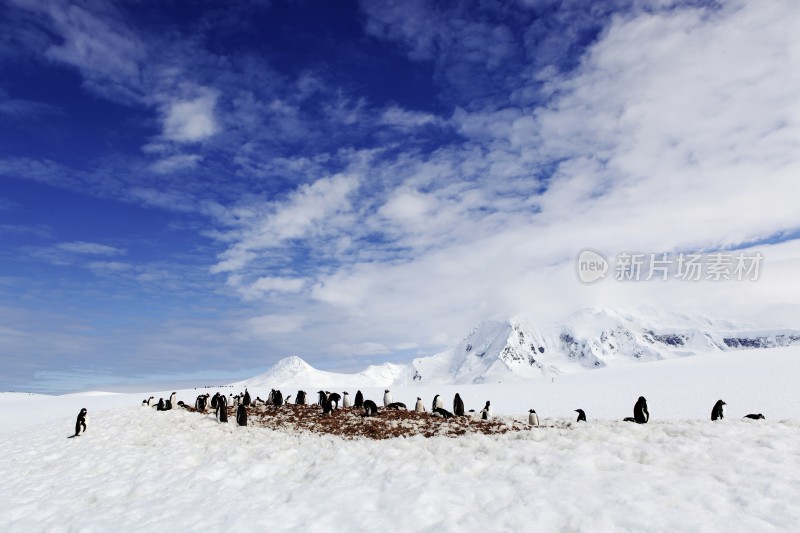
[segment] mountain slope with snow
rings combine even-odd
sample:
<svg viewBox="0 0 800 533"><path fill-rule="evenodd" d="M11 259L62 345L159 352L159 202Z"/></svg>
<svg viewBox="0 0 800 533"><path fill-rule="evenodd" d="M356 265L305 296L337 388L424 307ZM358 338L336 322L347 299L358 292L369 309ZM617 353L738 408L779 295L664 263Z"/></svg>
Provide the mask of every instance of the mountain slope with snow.
<svg viewBox="0 0 800 533"><path fill-rule="evenodd" d="M307 386L330 388L335 384L359 387L374 387L415 384L475 384L503 382L568 374L585 370L742 349L783 347L800 344L800 332L791 330L755 331L744 325L686 313L642 312L624 312L606 309L588 309L571 315L560 325L549 327L535 327L520 317L505 321L485 321L475 326L465 338L452 348L431 356L417 358L406 365L388 363L370 367L356 374L342 374L316 370L298 357L290 357L280 361L265 373L235 385L282 387Z"/></svg>

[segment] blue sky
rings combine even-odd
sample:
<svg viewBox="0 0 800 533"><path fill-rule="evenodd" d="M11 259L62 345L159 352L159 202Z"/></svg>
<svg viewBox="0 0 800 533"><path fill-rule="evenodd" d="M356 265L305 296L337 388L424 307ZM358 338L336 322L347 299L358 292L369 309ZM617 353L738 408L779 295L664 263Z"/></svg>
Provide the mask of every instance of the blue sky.
<svg viewBox="0 0 800 533"><path fill-rule="evenodd" d="M254 1L250 2L79 2L12 0L0 6L0 328L1 390L63 391L174 379L245 377L288 355L299 355L321 369L354 370L373 363L433 353L459 340L477 320L522 315L545 323L587 306L653 305L775 325L794 324L798 318L796 269L800 212L795 205L798 189L798 6L793 2L751 3L741 2L522 0L515 2ZM750 284L606 284L592 289L575 282L573 263L579 249L662 251L752 249L765 253L765 278Z"/></svg>

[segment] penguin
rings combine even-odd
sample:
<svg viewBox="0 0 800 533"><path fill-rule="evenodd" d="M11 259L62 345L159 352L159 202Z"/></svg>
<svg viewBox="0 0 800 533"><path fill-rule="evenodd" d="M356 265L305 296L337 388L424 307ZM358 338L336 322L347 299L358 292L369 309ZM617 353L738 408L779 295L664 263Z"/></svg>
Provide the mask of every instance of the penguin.
<svg viewBox="0 0 800 533"><path fill-rule="evenodd" d="M342 403L343 401L343 408L350 408L351 406L350 398L349 397L349 393L345 391L343 394Z"/></svg>
<svg viewBox="0 0 800 533"><path fill-rule="evenodd" d="M364 416L378 416L378 409L376 403L371 400L367 400L363 402L363 407L365 412Z"/></svg>
<svg viewBox="0 0 800 533"><path fill-rule="evenodd" d="M539 426L540 424L539 420L538 415L534 409L530 409L529 411L528 424L531 426Z"/></svg>
<svg viewBox="0 0 800 533"><path fill-rule="evenodd" d="M453 418L454 415L448 411L442 408L435 408L431 414L431 416L444 418L446 419Z"/></svg>
<svg viewBox="0 0 800 533"><path fill-rule="evenodd" d="M456 392L453 402L453 411L454 415L459 416L464 416L465 413L464 408L464 404L459 394Z"/></svg>
<svg viewBox="0 0 800 533"><path fill-rule="evenodd" d="M318 390L318 405L323 406L324 406L328 399L328 397L325 391L320 390L319 392Z"/></svg>
<svg viewBox="0 0 800 533"><path fill-rule="evenodd" d="M384 393L383 400L384 406L385 408L389 406L389 404L393 403L392 400L392 396L390 390L386 389Z"/></svg>
<svg viewBox="0 0 800 533"><path fill-rule="evenodd" d="M177 405L177 403L176 392L172 392L169 399L169 403L173 406Z"/></svg>
<svg viewBox="0 0 800 533"><path fill-rule="evenodd" d="M227 414L227 408L225 396L220 396L217 401L216 413L217 421L220 423L228 423Z"/></svg>
<svg viewBox="0 0 800 533"><path fill-rule="evenodd" d="M418 396L415 407L415 411L419 413L426 412L426 410L423 402L421 398L419 397Z"/></svg>
<svg viewBox="0 0 800 533"><path fill-rule="evenodd" d="M252 402L252 400L248 390L246 389L244 394L243 405L246 407L250 406Z"/></svg>
<svg viewBox="0 0 800 533"><path fill-rule="evenodd" d="M355 408L359 409L363 408L364 398L363 400L363 395L359 389L356 394L355 399L353 406Z"/></svg>
<svg viewBox="0 0 800 533"><path fill-rule="evenodd" d="M487 401L485 406L483 410L481 412L481 419L484 420L490 420L492 415L490 401Z"/></svg>
<svg viewBox="0 0 800 533"><path fill-rule="evenodd" d="M247 426L247 412L246 408L244 404L240 404L237 409L236 420L238 426Z"/></svg>
<svg viewBox="0 0 800 533"><path fill-rule="evenodd" d="M190 410L190 407L185 404L186 403L182 401L178 401L178 406L187 410Z"/></svg>
<svg viewBox="0 0 800 533"><path fill-rule="evenodd" d="M407 410L407 406L404 403L400 402L394 402L389 404L385 407L388 409L398 410L402 409L403 410Z"/></svg>
<svg viewBox="0 0 800 533"><path fill-rule="evenodd" d="M636 419L633 417L626 417L622 419L624 420L622 421L627 422L636 422Z"/></svg>
<svg viewBox="0 0 800 533"><path fill-rule="evenodd" d="M205 410L205 395L199 395L196 399L195 405L195 409L199 411L201 411Z"/></svg>
<svg viewBox="0 0 800 533"><path fill-rule="evenodd" d="M147 399L143 400L142 405L145 406L151 406L151 402L153 401L154 397L152 396Z"/></svg>
<svg viewBox="0 0 800 533"><path fill-rule="evenodd" d="M168 411L173 409L173 405L171 401L170 400L166 400L165 402L164 411Z"/></svg>
<svg viewBox="0 0 800 533"><path fill-rule="evenodd" d="M217 391L213 397L211 397L210 406L213 409L217 409L218 403L219 397L220 399L220 395Z"/></svg>
<svg viewBox="0 0 800 533"><path fill-rule="evenodd" d="M160 398L158 403L156 407L157 411L164 411L165 409L165 404L163 398Z"/></svg>
<svg viewBox="0 0 800 533"><path fill-rule="evenodd" d="M266 405L274 405L274 399L275 391L276 390L272 389L269 394L267 399L266 400Z"/></svg>
<svg viewBox="0 0 800 533"><path fill-rule="evenodd" d="M290 401L291 397L291 395L289 395L284 399L283 404L283 405L287 405L291 403Z"/></svg>
<svg viewBox="0 0 800 533"><path fill-rule="evenodd" d="M283 397L281 391L277 390L275 390L274 397L273 396L274 405L279 407L283 405Z"/></svg>
<svg viewBox="0 0 800 533"><path fill-rule="evenodd" d="M586 416L583 410L581 409L577 409L574 411L578 413L577 423L578 422L582 421L586 422L587 421Z"/></svg>
<svg viewBox="0 0 800 533"><path fill-rule="evenodd" d="M335 404L335 407L332 406L332 409L338 409L341 396L337 393L331 393L328 397L328 402L332 404L332 405Z"/></svg>
<svg viewBox="0 0 800 533"><path fill-rule="evenodd" d="M439 408L443 408L443 402L440 396L441 395L436 394L432 402L432 407L431 411L433 412L435 409Z"/></svg>
<svg viewBox="0 0 800 533"><path fill-rule="evenodd" d="M322 408L322 415L327 416L331 415L333 409L332 402L323 392L320 399Z"/></svg>
<svg viewBox="0 0 800 533"><path fill-rule="evenodd" d="M639 424L646 424L649 420L649 413L646 400L643 396L640 396L637 401L634 407L634 421Z"/></svg>
<svg viewBox="0 0 800 533"><path fill-rule="evenodd" d="M75 428L75 434L70 437L71 438L79 436L83 433L85 433L87 427L86 422L87 410L86 408L82 408L77 417Z"/></svg>
<svg viewBox="0 0 800 533"><path fill-rule="evenodd" d="M727 404L723 400L719 400L714 404L711 415L711 420L714 421L724 418L724 406Z"/></svg>
<svg viewBox="0 0 800 533"><path fill-rule="evenodd" d="M748 414L743 417L744 418L756 420L763 419L765 419L765 417L760 413L756 414Z"/></svg>
<svg viewBox="0 0 800 533"><path fill-rule="evenodd" d="M306 392L301 390L299 390L296 396L296 401L295 403L299 405L305 405L306 403Z"/></svg>

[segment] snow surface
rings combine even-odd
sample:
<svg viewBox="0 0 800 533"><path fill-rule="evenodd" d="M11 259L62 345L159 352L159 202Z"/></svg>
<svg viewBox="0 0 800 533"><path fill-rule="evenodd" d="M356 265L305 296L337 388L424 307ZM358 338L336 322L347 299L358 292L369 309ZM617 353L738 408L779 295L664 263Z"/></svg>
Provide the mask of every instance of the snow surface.
<svg viewBox="0 0 800 533"><path fill-rule="evenodd" d="M180 411L160 412L139 405L145 396L168 397L168 393L47 397L38 395L0 394L3 411L0 499L1 531L196 531L200 530L411 531L796 531L800 518L800 416L795 385L800 381L800 349L796 347L719 353L566 375L503 384L393 387L393 399L410 405L420 395L428 407L435 393L443 395L447 409L458 391L469 409L478 409L490 399L495 413L527 421L527 409L535 407L543 423L574 421L576 407L585 409L589 422L564 429L542 428L499 436L469 435L455 439L418 437L382 441L358 440L216 423L213 417ZM641 394L648 399L652 421L644 426L621 422ZM83 436L67 440L80 407L89 409L88 431ZM712 404L721 398L728 403L725 420L709 421ZM191 402L202 390L178 391L178 399ZM381 400L383 388L364 389L366 399ZM755 421L740 418L748 413L763 413L767 420ZM266 390L250 390L264 398Z"/></svg>

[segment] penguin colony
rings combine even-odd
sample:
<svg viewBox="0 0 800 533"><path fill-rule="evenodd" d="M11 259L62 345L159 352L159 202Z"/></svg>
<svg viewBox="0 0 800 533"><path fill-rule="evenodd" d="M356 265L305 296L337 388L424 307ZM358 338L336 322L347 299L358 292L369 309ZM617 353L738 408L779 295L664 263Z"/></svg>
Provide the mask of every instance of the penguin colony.
<svg viewBox="0 0 800 533"><path fill-rule="evenodd" d="M393 401L391 390L385 389L382 409L373 400L365 400L360 390L355 393L355 401L351 403L349 392L340 393L321 390L317 392L316 414L335 419L334 414L341 409L355 414L362 419L370 419L389 412L408 412L417 416L428 413L431 419L461 419L488 422L492 421L491 401L486 401L483 409L466 411L463 400L458 393L454 395L452 412L444 409L444 399L439 395L435 395L429 412L422 398L417 396L413 410L409 410L405 403ZM278 408L291 404L315 409L307 403L307 393L301 389L297 392L295 401L291 402L292 395L284 397L280 390L272 389L264 401L259 397L253 400L248 389L240 394L226 396L218 392L212 396L207 393L197 396L193 408L182 401L176 403L176 392L172 393L167 401L161 397L157 403L152 396L143 400L141 405L152 407L159 411L171 410L175 406L191 411L205 412L209 409L213 410L218 423L228 423L228 408L233 406L237 425L248 426L248 408L258 410L254 413L263 421L265 412L262 408ZM650 415L646 399L641 395L633 405L633 417L624 417L624 421L645 424L649 423ZM711 421L723 420L725 401L719 400L714 404L711 414ZM86 431L86 412L84 408L78 416L74 437ZM529 409L527 427L541 426L539 416L535 409ZM575 409L577 416L576 422L587 422L587 415L583 409ZM762 413L744 415L744 419L759 420L766 419ZM455 430L455 435L464 434L465 430Z"/></svg>

